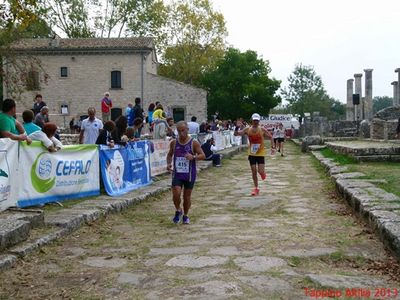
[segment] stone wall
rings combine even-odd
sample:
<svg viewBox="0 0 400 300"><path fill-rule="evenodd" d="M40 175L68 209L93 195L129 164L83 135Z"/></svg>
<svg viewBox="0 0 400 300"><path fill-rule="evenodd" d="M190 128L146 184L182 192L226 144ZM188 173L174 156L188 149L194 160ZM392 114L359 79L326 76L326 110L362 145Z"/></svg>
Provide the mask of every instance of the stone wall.
<svg viewBox="0 0 400 300"><path fill-rule="evenodd" d="M377 112L374 117L375 118L385 120L398 120L400 117L400 106L392 106L387 108L386 108Z"/></svg>
<svg viewBox="0 0 400 300"><path fill-rule="evenodd" d="M63 145L75 145L79 144L79 134L60 134L60 140Z"/></svg>
<svg viewBox="0 0 400 300"><path fill-rule="evenodd" d="M307 120L301 125L300 130L300 134L302 137L315 135L319 135L325 137L354 137L358 135L357 122L351 121L329 121L324 118L319 118L313 121Z"/></svg>
<svg viewBox="0 0 400 300"><path fill-rule="evenodd" d="M146 98L151 100L152 102L159 101L163 104L164 108L168 107L172 110L175 108L183 108L185 113L185 120L189 122L192 116L196 116L199 123L207 119L207 92L202 89L173 80L160 76L148 73L148 80L147 81L148 85L146 91Z"/></svg>
<svg viewBox="0 0 400 300"><path fill-rule="evenodd" d="M372 121L371 130L371 138L374 139L392 140L396 138L396 130L398 122L397 120L390 120L386 121L381 119L374 118Z"/></svg>
<svg viewBox="0 0 400 300"><path fill-rule="evenodd" d="M372 121L371 128L371 138L374 139L392 140L395 139L397 124L400 117L400 106L392 106L377 112Z"/></svg>

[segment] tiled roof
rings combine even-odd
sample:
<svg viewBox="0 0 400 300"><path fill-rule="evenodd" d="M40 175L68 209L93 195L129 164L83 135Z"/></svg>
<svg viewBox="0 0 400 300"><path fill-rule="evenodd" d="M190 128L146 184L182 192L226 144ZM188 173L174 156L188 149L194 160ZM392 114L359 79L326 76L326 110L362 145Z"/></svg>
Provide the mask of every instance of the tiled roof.
<svg viewBox="0 0 400 300"><path fill-rule="evenodd" d="M100 49L120 49L133 50L150 49L154 49L153 39L149 37L138 37L136 38L95 38L53 39L49 38L33 39L22 39L14 43L11 47L14 50L81 50Z"/></svg>

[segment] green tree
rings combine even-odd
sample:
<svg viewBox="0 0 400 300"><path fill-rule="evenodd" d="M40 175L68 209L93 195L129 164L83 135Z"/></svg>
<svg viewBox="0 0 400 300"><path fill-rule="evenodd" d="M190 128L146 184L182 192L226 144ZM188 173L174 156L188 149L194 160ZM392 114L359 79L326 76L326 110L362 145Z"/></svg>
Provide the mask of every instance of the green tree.
<svg viewBox="0 0 400 300"><path fill-rule="evenodd" d="M168 7L168 20L166 26L165 37L165 45L160 44L161 49L165 49L161 58L163 63L159 69L159 74L176 80L195 85L200 86L201 82L202 74L212 69L218 59L223 57L225 49L225 40L227 33L224 18L222 14L213 10L210 0L179 0L173 2Z"/></svg>
<svg viewBox="0 0 400 300"><path fill-rule="evenodd" d="M238 50L230 47L226 52L223 58L218 61L215 69L205 73L203 80L203 87L207 89L208 93L208 113L211 115L218 111L224 119L234 119L240 117L250 118L252 113L257 112L263 115L267 115L271 109L280 103L280 97L275 95L280 86L280 81L269 77L270 69L269 62L259 58L256 52L249 50L243 53Z"/></svg>
<svg viewBox="0 0 400 300"><path fill-rule="evenodd" d="M2 63L0 67L0 101L3 97L3 82L7 85L12 82L14 87L22 80L16 73L8 73L6 78L4 75L4 69L19 71L18 74L26 74L34 66L40 69L40 65L37 60L27 55L23 60L17 60L13 51L10 45L22 38L31 37L37 38L40 37L47 37L51 36L52 32L50 28L44 20L40 17L43 13L38 4L38 0L5 0L0 5L0 60ZM21 91L20 88L16 88L17 94Z"/></svg>
<svg viewBox="0 0 400 300"><path fill-rule="evenodd" d="M317 75L313 67L311 66L304 66L301 64L297 64L293 72L288 78L289 85L280 91L284 99L288 101L291 112L303 116L305 112L319 112L321 116L324 116L333 119L337 118L346 112L340 102L330 97L324 88L321 77Z"/></svg>
<svg viewBox="0 0 400 300"><path fill-rule="evenodd" d="M49 21L50 26L56 28L63 33L69 38L87 38L95 36L95 32L93 27L90 23L89 13L90 9L91 1L87 0L36 0L39 1L40 6L45 12L45 18L48 23Z"/></svg>
<svg viewBox="0 0 400 300"><path fill-rule="evenodd" d="M393 106L393 98L386 96L378 96L373 98L373 112L374 114L383 109L388 107Z"/></svg>

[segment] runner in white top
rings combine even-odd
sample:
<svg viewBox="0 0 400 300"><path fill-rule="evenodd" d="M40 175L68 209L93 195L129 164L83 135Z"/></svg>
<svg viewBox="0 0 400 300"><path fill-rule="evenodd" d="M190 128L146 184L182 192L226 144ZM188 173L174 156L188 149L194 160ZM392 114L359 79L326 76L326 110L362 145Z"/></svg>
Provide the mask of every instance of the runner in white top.
<svg viewBox="0 0 400 300"><path fill-rule="evenodd" d="M96 144L96 141L100 131L103 127L103 125L102 121L95 117L96 110L92 107L91 106L88 110L88 118L82 121L81 130L79 138L79 143L82 144Z"/></svg>
<svg viewBox="0 0 400 300"><path fill-rule="evenodd" d="M284 156L284 146L285 134L285 130L282 123L280 123L277 130L276 131L277 140L278 144L278 152L282 153L281 154L281 156Z"/></svg>

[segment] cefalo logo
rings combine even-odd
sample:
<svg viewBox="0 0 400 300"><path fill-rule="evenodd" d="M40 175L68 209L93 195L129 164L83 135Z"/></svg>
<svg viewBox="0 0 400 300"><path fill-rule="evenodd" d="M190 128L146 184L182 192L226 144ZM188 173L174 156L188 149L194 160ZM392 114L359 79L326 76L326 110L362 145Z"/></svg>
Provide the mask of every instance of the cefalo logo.
<svg viewBox="0 0 400 300"><path fill-rule="evenodd" d="M55 184L56 176L50 176L55 172L52 172L53 166L51 159L41 156L48 152L43 152L39 154L31 168L31 179L32 185L36 191L40 193L44 193L50 190Z"/></svg>

